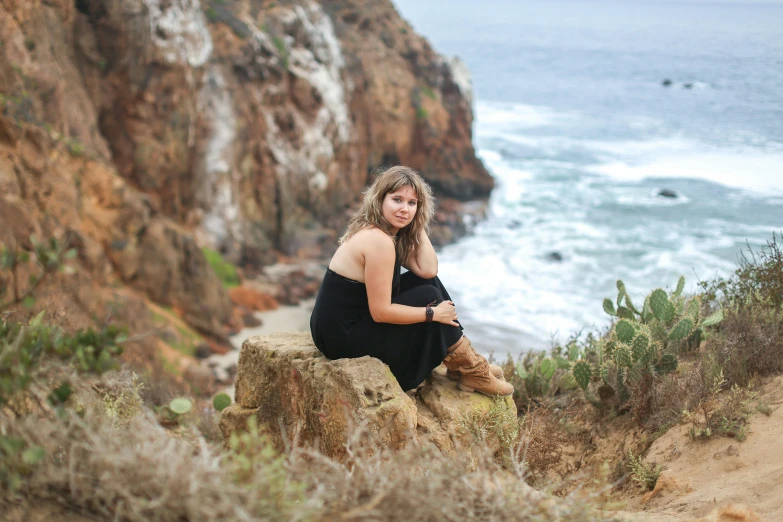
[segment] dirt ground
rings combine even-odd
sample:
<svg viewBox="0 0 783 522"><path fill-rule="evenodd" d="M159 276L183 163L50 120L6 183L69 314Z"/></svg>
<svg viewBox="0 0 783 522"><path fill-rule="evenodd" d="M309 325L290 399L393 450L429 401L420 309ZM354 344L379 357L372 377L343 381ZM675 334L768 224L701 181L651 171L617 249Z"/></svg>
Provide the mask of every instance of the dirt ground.
<svg viewBox="0 0 783 522"><path fill-rule="evenodd" d="M716 437L706 440L692 440L689 434L689 423L676 426L654 441L647 454L646 461L663 464L666 468L660 477L654 491L645 494L633 493L621 494L621 502L626 501L622 514L635 521L672 521L699 520L740 521L766 520L770 522L783 520L783 407L783 376L777 376L764 383L759 392L759 398L773 409L770 416L755 411L748 421L749 433L743 443L731 438ZM717 518L716 512L723 508L725 512L722 518ZM736 505L748 506L749 510L743 510Z"/></svg>

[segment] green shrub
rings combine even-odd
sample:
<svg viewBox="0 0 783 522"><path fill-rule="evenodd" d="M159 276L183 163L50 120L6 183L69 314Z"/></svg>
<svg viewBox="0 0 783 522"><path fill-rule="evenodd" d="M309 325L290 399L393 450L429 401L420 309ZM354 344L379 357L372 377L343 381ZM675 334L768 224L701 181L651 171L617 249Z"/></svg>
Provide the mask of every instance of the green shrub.
<svg viewBox="0 0 783 522"><path fill-rule="evenodd" d="M224 286L229 287L239 286L240 282L236 267L232 264L224 260L220 253L207 248L203 248L202 251L207 261Z"/></svg>

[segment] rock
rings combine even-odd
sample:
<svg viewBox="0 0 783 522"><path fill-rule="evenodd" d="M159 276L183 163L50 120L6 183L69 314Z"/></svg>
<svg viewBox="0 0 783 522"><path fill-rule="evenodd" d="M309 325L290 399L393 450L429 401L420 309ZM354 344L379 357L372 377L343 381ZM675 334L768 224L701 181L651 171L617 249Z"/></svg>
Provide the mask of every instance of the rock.
<svg viewBox="0 0 783 522"><path fill-rule="evenodd" d="M693 88L693 84L691 83L684 83L683 86L686 89L691 89Z"/></svg>
<svg viewBox="0 0 783 522"><path fill-rule="evenodd" d="M673 84L672 80L668 79L664 79L661 83L661 85L665 87L669 87Z"/></svg>
<svg viewBox="0 0 783 522"><path fill-rule="evenodd" d="M668 189L661 189L657 194L658 196L668 198L675 199L679 196L677 194L674 190Z"/></svg>
<svg viewBox="0 0 783 522"><path fill-rule="evenodd" d="M277 301L272 295L244 286L240 286L229 289L229 295L231 300L234 304L248 309L254 311L265 311L277 309L279 305Z"/></svg>
<svg viewBox="0 0 783 522"><path fill-rule="evenodd" d="M554 252L550 252L547 256L547 259L550 261L559 262L563 261L563 255L556 251L552 251Z"/></svg>
<svg viewBox="0 0 783 522"><path fill-rule="evenodd" d="M243 326L246 328L253 328L262 326L263 321L254 314L252 313L243 313L242 318Z"/></svg>
<svg viewBox="0 0 783 522"><path fill-rule="evenodd" d="M445 368L439 367L414 398L403 392L388 367L379 360L369 357L351 359L329 360L318 351L308 332L282 332L263 337L250 337L243 344L237 369L236 402L222 412L220 424L224 437L243 427L252 415L280 448L297 433L300 444L317 444L323 453L339 458L345 454L344 446L355 422L362 423L386 445L397 449L412 439L430 440L444 452L454 452L471 444L475 437L484 437L492 449L498 450L508 445L517 436L516 409L511 398L496 400L479 394L460 391L445 375Z"/></svg>
<svg viewBox="0 0 783 522"><path fill-rule="evenodd" d="M201 359L205 359L209 357L213 354L211 347L208 343L201 343L195 347L194 354L196 358Z"/></svg>

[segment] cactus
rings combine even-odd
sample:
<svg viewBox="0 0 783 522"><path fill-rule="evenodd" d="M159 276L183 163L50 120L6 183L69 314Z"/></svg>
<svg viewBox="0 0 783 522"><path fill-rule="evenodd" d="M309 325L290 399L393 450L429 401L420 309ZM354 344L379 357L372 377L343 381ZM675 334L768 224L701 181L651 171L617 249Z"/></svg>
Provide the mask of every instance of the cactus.
<svg viewBox="0 0 783 522"><path fill-rule="evenodd" d="M661 358L659 362L655 366L656 372L661 375L667 374L675 370L678 366L678 362L676 357L672 354L664 354Z"/></svg>
<svg viewBox="0 0 783 522"><path fill-rule="evenodd" d="M558 369L569 369L571 365L570 361L567 359L561 356L557 356L555 359L556 364Z"/></svg>
<svg viewBox="0 0 783 522"><path fill-rule="evenodd" d="M630 343L633 339L636 334L636 330L633 325L630 321L626 319L621 319L615 327L615 332L619 340L624 343Z"/></svg>
<svg viewBox="0 0 783 522"><path fill-rule="evenodd" d="M627 345L623 344L619 344L616 349L614 353L614 360L618 366L631 367L633 364L630 350Z"/></svg>
<svg viewBox="0 0 783 522"><path fill-rule="evenodd" d="M186 398L176 398L172 399L168 405L168 409L174 414L179 416L187 414L192 408L192 404L190 400Z"/></svg>
<svg viewBox="0 0 783 522"><path fill-rule="evenodd" d="M541 361L540 365L541 377L546 381L550 380L554 374L557 367L555 360L548 358Z"/></svg>
<svg viewBox="0 0 783 522"><path fill-rule="evenodd" d="M654 315L658 320L664 321L664 317L666 316L668 305L670 305L668 298L665 291L661 289L655 289L650 296L650 307Z"/></svg>
<svg viewBox="0 0 783 522"><path fill-rule="evenodd" d="M670 340L681 340L686 338L692 333L693 329L693 321L689 318L686 317L677 323L677 325L670 330L667 337Z"/></svg>
<svg viewBox="0 0 783 522"><path fill-rule="evenodd" d="M672 295L675 297L679 297L682 293L684 289L685 284L685 280L684 276L680 276L675 290Z"/></svg>
<svg viewBox="0 0 783 522"><path fill-rule="evenodd" d="M605 298L603 302L603 308L606 313L611 316L616 316L617 314L615 310L614 304L610 299L606 298Z"/></svg>
<svg viewBox="0 0 783 522"><path fill-rule="evenodd" d="M586 390L589 384L591 379L592 373L590 366L588 362L583 360L575 362L573 369L573 375L578 385L584 390Z"/></svg>
<svg viewBox="0 0 783 522"><path fill-rule="evenodd" d="M650 339L647 334L643 333L639 333L633 341L632 348L632 352L633 358L635 362L639 362L643 360L647 354L648 347L650 346Z"/></svg>
<svg viewBox="0 0 783 522"><path fill-rule="evenodd" d="M723 313L722 308L703 320L701 324L706 327L710 326L714 326L720 323L723 319Z"/></svg>
<svg viewBox="0 0 783 522"><path fill-rule="evenodd" d="M213 406L217 411L221 411L231 405L231 399L229 395L225 393L218 393L213 399Z"/></svg>

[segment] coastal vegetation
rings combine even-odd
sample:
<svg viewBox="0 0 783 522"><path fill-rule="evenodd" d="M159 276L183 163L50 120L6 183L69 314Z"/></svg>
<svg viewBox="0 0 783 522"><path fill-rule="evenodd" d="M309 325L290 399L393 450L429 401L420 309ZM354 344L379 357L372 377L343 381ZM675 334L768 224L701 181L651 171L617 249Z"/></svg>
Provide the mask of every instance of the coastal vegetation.
<svg viewBox="0 0 783 522"><path fill-rule="evenodd" d="M466 419L476 442L469 465L426 444L411 444L399 451L388 448L360 425L347 443L347 459L335 460L292 439L281 453L251 420L247 430L223 440L217 428L217 415L231 402L228 396L198 397L180 389L151 393L150 383L122 359L122 347L128 340L125 330L112 324L71 332L48 324L45 311L23 324L4 315L0 331L0 487L11 511L55 503L68 506L74 512L126 520L223 519L310 520L371 516L383 520L401 517L424 520L446 512L451 518L476 517L482 520L523 520L533 516L546 520L614 520L606 509L612 492L625 488L654 489L665 466L642 457L654 440L675 424L689 424L693 439L727 436L743 441L748 417L756 411L769 416L775 407L760 400L756 392L758 380L782 370L781 301L783 262L778 235L762 251L748 254L731 277L700 283L700 294L684 296L682 280L672 292L654 290L637 310L620 282L617 307L604 305L614 322L605 332L575 337L545 353L531 353L505 363L505 373L518 389L515 399L521 414L512 430L507 419ZM24 267L32 283L51 273L70 273L72 255L56 241L31 241L27 248L3 249L0 300L17 306L34 305L35 284L22 294L17 278ZM573 465L565 451L595 426L625 418L643 435L628 450L593 467ZM482 447L483 432L497 425L503 428L506 454L500 458ZM589 444L583 444L578 457L590 452ZM586 364L590 375L579 375Z"/></svg>

